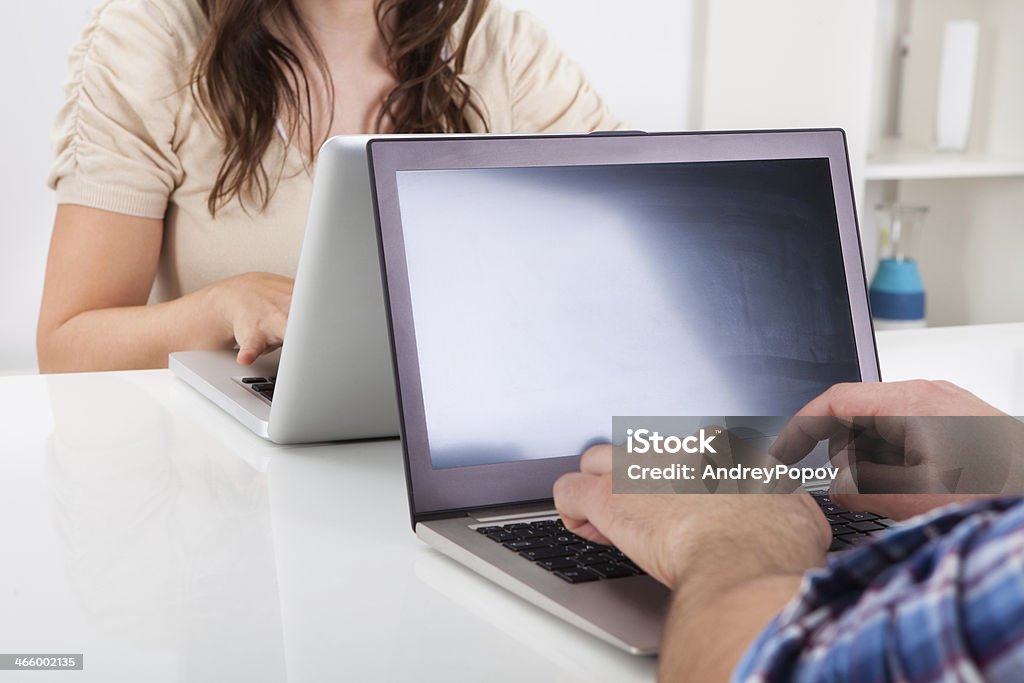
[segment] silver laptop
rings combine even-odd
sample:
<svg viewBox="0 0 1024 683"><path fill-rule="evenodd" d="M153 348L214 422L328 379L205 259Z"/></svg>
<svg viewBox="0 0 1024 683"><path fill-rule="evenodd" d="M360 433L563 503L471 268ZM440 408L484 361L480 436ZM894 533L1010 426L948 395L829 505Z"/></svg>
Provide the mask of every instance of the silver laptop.
<svg viewBox="0 0 1024 683"><path fill-rule="evenodd" d="M614 415L787 415L835 382L879 379L844 134L838 130L373 141L368 146L379 229L413 527L426 543L551 613L630 653L656 653L670 593L614 549L585 542L560 527L550 499L555 478L578 467L578 455L591 444L610 440Z"/></svg>
<svg viewBox="0 0 1024 683"><path fill-rule="evenodd" d="M282 444L394 436L399 433L391 355L386 328L376 232L373 221L366 153L367 136L340 136L328 140L320 150L284 344L280 351L268 354L247 367L236 364L234 351L189 351L170 354L169 367L174 373L263 438Z"/></svg>

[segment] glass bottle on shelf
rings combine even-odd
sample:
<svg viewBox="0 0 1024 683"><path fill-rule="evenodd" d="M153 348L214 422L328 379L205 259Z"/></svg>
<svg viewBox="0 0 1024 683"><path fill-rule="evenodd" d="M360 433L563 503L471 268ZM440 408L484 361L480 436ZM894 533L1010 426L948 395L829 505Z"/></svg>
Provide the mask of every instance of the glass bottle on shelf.
<svg viewBox="0 0 1024 683"><path fill-rule="evenodd" d="M910 256L912 244L911 239L921 228L927 212L927 207L890 203L877 206L880 234L880 258L877 270L869 288L869 297L876 330L926 327L925 292L917 261Z"/></svg>

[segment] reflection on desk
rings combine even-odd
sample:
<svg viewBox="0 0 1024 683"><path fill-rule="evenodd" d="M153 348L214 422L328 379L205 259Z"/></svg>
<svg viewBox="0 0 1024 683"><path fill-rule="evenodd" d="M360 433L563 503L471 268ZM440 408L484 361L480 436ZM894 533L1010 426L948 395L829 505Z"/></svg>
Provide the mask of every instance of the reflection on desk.
<svg viewBox="0 0 1024 683"><path fill-rule="evenodd" d="M68 585L92 627L124 645L117 654L130 661L132 652L176 648L178 676L183 680L203 680L229 660L234 681L284 680L285 666L266 481L266 477L198 432L174 424L169 412L136 384L108 375L53 378L48 382L54 426L45 457L55 531L60 541ZM139 662L140 672L148 668L144 660Z"/></svg>
<svg viewBox="0 0 1024 683"><path fill-rule="evenodd" d="M0 600L0 641L7 652L84 653L83 681L523 680L606 681L652 680L656 661L625 655L516 598L421 544L411 532L399 443L391 441L281 448L257 439L164 371L0 379L0 414L11 418L10 452L0 463L0 532L10 546L23 549L0 566ZM64 672L34 672L33 681L64 680ZM18 680L16 672L0 672L0 681Z"/></svg>

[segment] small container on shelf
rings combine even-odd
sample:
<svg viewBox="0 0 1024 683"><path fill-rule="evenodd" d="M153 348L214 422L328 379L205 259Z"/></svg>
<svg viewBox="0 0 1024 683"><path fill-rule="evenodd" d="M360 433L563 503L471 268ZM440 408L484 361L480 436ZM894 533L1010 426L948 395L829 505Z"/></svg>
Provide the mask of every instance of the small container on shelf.
<svg viewBox="0 0 1024 683"><path fill-rule="evenodd" d="M878 205L880 236L880 259L876 273L869 288L869 297L876 330L926 327L925 292L917 261L909 256L912 235L920 229L927 212L927 207L903 205L894 203Z"/></svg>

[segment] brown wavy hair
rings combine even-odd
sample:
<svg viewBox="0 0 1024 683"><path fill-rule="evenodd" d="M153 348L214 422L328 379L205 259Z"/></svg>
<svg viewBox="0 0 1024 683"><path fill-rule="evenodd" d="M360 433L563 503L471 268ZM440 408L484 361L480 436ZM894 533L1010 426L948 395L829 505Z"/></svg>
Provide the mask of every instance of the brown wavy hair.
<svg viewBox="0 0 1024 683"><path fill-rule="evenodd" d="M197 0L211 27L192 66L191 86L205 116L223 139L225 156L207 201L211 215L234 198L253 200L266 209L281 173L271 174L264 165L264 157L274 137L278 121L290 122L290 138L303 140L311 164L323 139L316 139L311 118L312 104L310 79L296 52L299 46L309 53L327 88L329 108L333 111L335 99L328 63L292 0ZM375 13L378 28L387 47L387 64L398 84L382 101L373 132L380 132L386 123L392 132L409 133L470 132L471 115L487 126L485 115L469 86L461 78L469 41L484 11L487 0L376 0ZM465 29L456 45L450 40L451 28L465 14ZM281 35L295 36L301 45L289 45Z"/></svg>

